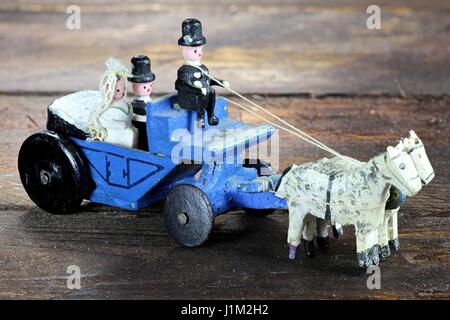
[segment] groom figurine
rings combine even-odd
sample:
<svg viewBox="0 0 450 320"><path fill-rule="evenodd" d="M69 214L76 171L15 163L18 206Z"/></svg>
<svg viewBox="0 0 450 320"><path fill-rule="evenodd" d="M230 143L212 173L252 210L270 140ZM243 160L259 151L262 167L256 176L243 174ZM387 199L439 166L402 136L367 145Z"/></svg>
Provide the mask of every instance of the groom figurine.
<svg viewBox="0 0 450 320"><path fill-rule="evenodd" d="M147 103L151 101L150 96L152 92L152 83L155 79L155 74L151 70L151 61L147 56L143 55L138 55L131 58L132 68L132 76L127 79L132 83L133 91L136 97L131 103L133 107L133 112L137 115L146 115L146 107Z"/></svg>
<svg viewBox="0 0 450 320"><path fill-rule="evenodd" d="M201 64L202 52L203 48L206 43L206 40L202 33L202 27L201 22L195 19L187 19L182 22L182 37L178 40L178 44L182 49L183 57L185 61L184 65L179 68L175 88L178 91L175 104L179 107L186 110L197 111L197 126L201 128L205 128L204 113L206 109L208 120L208 124L214 126L220 122L214 113L216 96L215 91L211 86L214 85L229 86L228 82L220 80L220 83L212 80L207 76L209 70L205 65Z"/></svg>
<svg viewBox="0 0 450 320"><path fill-rule="evenodd" d="M146 55L138 55L131 58L132 70L132 76L127 78L132 84L133 91L135 95L135 99L131 103L133 110L133 125L138 129L139 133L138 148L144 150L148 150L148 146L146 124L146 109L147 103L151 102L150 96L152 92L152 83L155 79L155 75L151 70L151 61Z"/></svg>

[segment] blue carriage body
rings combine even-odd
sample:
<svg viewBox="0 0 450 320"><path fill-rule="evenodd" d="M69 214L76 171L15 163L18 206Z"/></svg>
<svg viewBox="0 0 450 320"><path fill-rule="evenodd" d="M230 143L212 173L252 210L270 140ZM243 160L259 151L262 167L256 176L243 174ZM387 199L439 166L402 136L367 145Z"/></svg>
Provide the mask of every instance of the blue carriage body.
<svg viewBox="0 0 450 320"><path fill-rule="evenodd" d="M148 151L126 148L103 142L96 142L71 138L84 154L95 186L88 199L94 202L136 211L146 207L157 201L164 199L170 190L179 184L188 184L196 186L206 194L211 204L215 216L239 208L266 209L286 208L286 201L275 196L273 189L281 175L275 175L260 179L255 168L243 167L242 162L242 150L269 139L275 129L269 125L255 126L228 118L228 106L225 99L218 97L215 110L220 122L218 126L201 129L196 128L197 115L193 112L174 108L174 95L169 95L147 104L147 121Z"/></svg>

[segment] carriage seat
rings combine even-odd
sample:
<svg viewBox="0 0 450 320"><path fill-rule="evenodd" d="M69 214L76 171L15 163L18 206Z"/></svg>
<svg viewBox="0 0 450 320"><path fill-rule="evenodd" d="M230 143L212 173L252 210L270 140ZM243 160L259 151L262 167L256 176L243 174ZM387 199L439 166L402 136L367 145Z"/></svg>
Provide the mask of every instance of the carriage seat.
<svg viewBox="0 0 450 320"><path fill-rule="evenodd" d="M72 137L85 140L90 136L88 128L89 115L93 109L101 103L101 95L99 91L89 90L83 90L62 97L57 99L48 106L47 129Z"/></svg>
<svg viewBox="0 0 450 320"><path fill-rule="evenodd" d="M151 107L147 112L147 128L148 136L153 138L149 140L149 148L152 152L164 155L171 155L174 159L178 157L182 159L196 162L209 161L205 155L233 157L245 149L269 139L276 128L269 125L252 125L228 118L228 101L222 97L217 96L215 107L215 114L219 119L219 124L214 127L205 122L205 128L201 129L197 128L197 111L185 110L176 106L176 95L172 94L156 100L152 102ZM229 160L234 162L234 158Z"/></svg>

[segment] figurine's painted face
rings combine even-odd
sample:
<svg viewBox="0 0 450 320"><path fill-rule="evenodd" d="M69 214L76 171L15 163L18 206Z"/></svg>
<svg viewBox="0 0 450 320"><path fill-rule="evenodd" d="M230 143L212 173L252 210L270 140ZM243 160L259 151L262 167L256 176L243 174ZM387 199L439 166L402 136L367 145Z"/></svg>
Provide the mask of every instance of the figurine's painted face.
<svg viewBox="0 0 450 320"><path fill-rule="evenodd" d="M150 96L152 92L152 82L149 82L145 83L133 83L132 86L134 94L138 96Z"/></svg>
<svg viewBox="0 0 450 320"><path fill-rule="evenodd" d="M183 46L182 47L182 52L184 60L195 61L200 61L202 57L203 53L202 52L204 46L193 47Z"/></svg>
<svg viewBox="0 0 450 320"><path fill-rule="evenodd" d="M112 99L115 101L122 99L125 95L125 82L121 77L119 80L118 78L116 85L114 94Z"/></svg>

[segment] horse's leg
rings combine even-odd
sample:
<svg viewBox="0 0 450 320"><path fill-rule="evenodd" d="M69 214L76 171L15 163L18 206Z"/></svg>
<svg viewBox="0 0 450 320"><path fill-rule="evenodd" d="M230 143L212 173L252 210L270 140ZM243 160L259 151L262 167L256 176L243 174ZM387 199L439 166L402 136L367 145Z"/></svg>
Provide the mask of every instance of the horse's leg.
<svg viewBox="0 0 450 320"><path fill-rule="evenodd" d="M391 211L390 216L388 227L389 240L388 242L391 249L396 250L396 251L400 249L400 244L398 236L398 221L397 223L398 216L398 212L400 208L399 206L398 208L388 211Z"/></svg>
<svg viewBox="0 0 450 320"><path fill-rule="evenodd" d="M301 241L301 237L304 221L304 215L299 208L292 208L292 210L289 210L289 220L288 237L287 241L290 245L289 254L289 259L295 259L297 248Z"/></svg>
<svg viewBox="0 0 450 320"><path fill-rule="evenodd" d="M360 267L368 267L372 265L378 265L379 261L378 246L377 244L378 240L378 235L377 230L371 229L367 229L367 226L361 226L355 225L355 231L357 243L357 255L358 263Z"/></svg>
<svg viewBox="0 0 450 320"><path fill-rule="evenodd" d="M314 239L316 235L317 229L317 218L311 214L307 214L304 219L304 223L302 232L303 236L302 242L303 242L304 247L306 256L311 258L315 256L315 250Z"/></svg>
<svg viewBox="0 0 450 320"><path fill-rule="evenodd" d="M328 225L329 221L325 219L317 218L317 235L316 239L319 249L323 250L327 250L329 247Z"/></svg>
<svg viewBox="0 0 450 320"><path fill-rule="evenodd" d="M390 254L389 242L388 244L389 239L388 224L390 220L390 210L385 210L385 213L383 221L378 229L378 244L380 248L380 253L383 258L389 257L391 253Z"/></svg>

